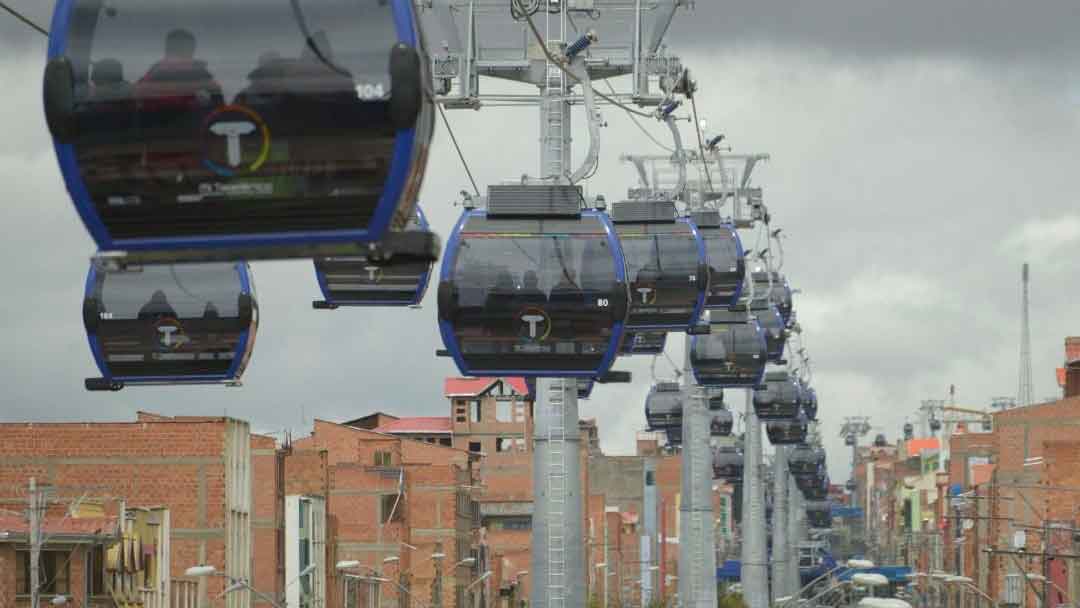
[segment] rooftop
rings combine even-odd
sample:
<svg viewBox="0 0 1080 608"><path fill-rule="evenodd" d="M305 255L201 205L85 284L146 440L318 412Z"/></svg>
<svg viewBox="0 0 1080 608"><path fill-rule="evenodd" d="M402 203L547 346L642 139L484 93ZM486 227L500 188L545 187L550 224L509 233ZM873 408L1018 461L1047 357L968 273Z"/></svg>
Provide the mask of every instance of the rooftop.
<svg viewBox="0 0 1080 608"><path fill-rule="evenodd" d="M503 378L497 377L475 378L452 377L444 380L444 396L449 397L475 397L484 394L497 382L502 381L512 389L514 393L525 397L531 393L523 377L507 377Z"/></svg>
<svg viewBox="0 0 1080 608"><path fill-rule="evenodd" d="M452 428L450 417L403 417L385 423L374 429L375 432L389 434L451 434Z"/></svg>

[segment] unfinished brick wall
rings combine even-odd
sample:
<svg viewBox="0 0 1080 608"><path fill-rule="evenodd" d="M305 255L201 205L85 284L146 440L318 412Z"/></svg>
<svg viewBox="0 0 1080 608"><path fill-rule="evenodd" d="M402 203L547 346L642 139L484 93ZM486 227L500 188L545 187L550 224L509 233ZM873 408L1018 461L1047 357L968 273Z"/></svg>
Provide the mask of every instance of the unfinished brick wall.
<svg viewBox="0 0 1080 608"><path fill-rule="evenodd" d="M138 422L122 423L0 423L0 485L8 495L27 485L32 475L40 483L54 486L53 499L73 500L84 494L88 497L122 497L132 506L168 506L171 518L172 577L180 577L188 566L204 563L225 566L225 467L223 459L228 418L168 418L142 413ZM216 594L224 587L220 578L207 580L209 593Z"/></svg>

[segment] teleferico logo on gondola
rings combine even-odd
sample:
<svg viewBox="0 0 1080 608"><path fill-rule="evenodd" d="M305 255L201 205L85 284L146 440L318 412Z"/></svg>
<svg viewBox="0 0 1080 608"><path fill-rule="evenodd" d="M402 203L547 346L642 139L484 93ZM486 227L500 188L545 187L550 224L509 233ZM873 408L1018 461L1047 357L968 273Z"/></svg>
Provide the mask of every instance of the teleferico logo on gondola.
<svg viewBox="0 0 1080 608"><path fill-rule="evenodd" d="M167 351L179 349L191 340L186 335L180 321L174 318L169 317L158 320L155 324L155 329L157 340L159 351Z"/></svg>
<svg viewBox="0 0 1080 608"><path fill-rule="evenodd" d="M520 310L516 315L517 329L517 334L529 340L538 342L546 340L551 332L552 326L550 318L544 309L534 306L529 306Z"/></svg>
<svg viewBox="0 0 1080 608"><path fill-rule="evenodd" d="M271 138L269 130L262 118L254 111L244 106L232 104L218 108L208 115L203 124L203 162L206 167L218 175L224 177L232 177L240 173L250 173L259 169L268 158ZM248 144L248 140L258 138L259 143L258 147ZM224 154L222 154L222 140L224 140Z"/></svg>

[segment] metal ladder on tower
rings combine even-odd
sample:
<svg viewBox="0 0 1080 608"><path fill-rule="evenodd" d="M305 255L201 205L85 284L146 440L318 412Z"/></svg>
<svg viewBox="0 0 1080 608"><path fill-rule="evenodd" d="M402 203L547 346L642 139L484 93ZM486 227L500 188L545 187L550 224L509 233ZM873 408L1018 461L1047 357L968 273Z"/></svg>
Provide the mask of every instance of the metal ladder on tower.
<svg viewBox="0 0 1080 608"><path fill-rule="evenodd" d="M567 483L566 458L566 434L564 408L566 389L564 380L558 378L552 382L548 403L550 420L547 439L549 454L549 464L547 485L549 497L548 522L548 608L565 608L566 592L566 549L565 524Z"/></svg>
<svg viewBox="0 0 1080 608"><path fill-rule="evenodd" d="M706 557L703 551L695 549L692 553L691 568L691 579L694 583L694 588L691 589L692 597L688 598L687 605L696 606L702 601L705 590L699 586L707 579L705 568ZM695 544L701 543L711 531L706 529L705 522L705 505L696 504L692 504L694 510L690 512L690 530ZM711 491L711 462L707 463L709 473L706 473L706 464L703 459L706 450L701 450L697 444L699 441L698 437L694 437L695 445L690 448L692 472L696 476L709 475ZM699 428L692 429L695 434L702 432ZM711 498L711 496L703 497L696 496L693 498ZM690 398L695 399L696 395ZM707 425L701 428L708 428Z"/></svg>
<svg viewBox="0 0 1080 608"><path fill-rule="evenodd" d="M547 103L551 105L545 113L546 124L546 130L543 134L544 144L548 149L547 160L547 166L543 167L545 177L561 180L566 174L566 151L564 113L562 101L566 90L565 75L559 67L548 65L546 96L548 96ZM551 93L557 91L556 95Z"/></svg>

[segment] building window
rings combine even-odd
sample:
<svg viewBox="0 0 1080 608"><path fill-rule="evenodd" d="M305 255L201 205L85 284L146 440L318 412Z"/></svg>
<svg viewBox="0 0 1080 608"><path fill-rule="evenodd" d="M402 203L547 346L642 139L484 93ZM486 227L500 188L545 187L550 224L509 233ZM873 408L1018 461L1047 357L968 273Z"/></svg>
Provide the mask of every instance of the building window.
<svg viewBox="0 0 1080 608"><path fill-rule="evenodd" d="M374 452L374 458L375 466L384 467L388 467L392 466L392 459L391 452L387 451L380 451L382 450Z"/></svg>
<svg viewBox="0 0 1080 608"><path fill-rule="evenodd" d="M531 518L527 517L506 517L501 519L501 530L507 530L526 531L531 530Z"/></svg>
<svg viewBox="0 0 1080 608"><path fill-rule="evenodd" d="M522 452L526 452L527 450L526 440L523 438L514 439L514 443L516 450Z"/></svg>
<svg viewBox="0 0 1080 608"><path fill-rule="evenodd" d="M496 439L496 452L508 452L513 450L513 446L514 440L511 438L506 438L500 437Z"/></svg>
<svg viewBox="0 0 1080 608"><path fill-rule="evenodd" d="M468 447L468 452L479 453L483 450L480 442L469 442Z"/></svg>
<svg viewBox="0 0 1080 608"><path fill-rule="evenodd" d="M41 581L39 588L40 593L47 594L61 594L65 595L70 593L69 561L70 553L66 551L42 551L40 555L39 570ZM16 595L31 595L30 562L30 551L16 551Z"/></svg>
<svg viewBox="0 0 1080 608"><path fill-rule="evenodd" d="M91 547L87 552L86 561L86 576L87 592L88 596L102 596L107 594L104 585L104 547L100 546Z"/></svg>
<svg viewBox="0 0 1080 608"><path fill-rule="evenodd" d="M496 404L496 421L503 423L513 423L513 402L507 401L498 401Z"/></svg>
<svg viewBox="0 0 1080 608"><path fill-rule="evenodd" d="M458 416L455 418L456 422L461 423L465 423L467 420L465 416L461 415L462 416Z"/></svg>
<svg viewBox="0 0 1080 608"><path fill-rule="evenodd" d="M403 497L400 501L398 494L381 495L381 519L382 523L401 522L404 520L404 502Z"/></svg>
<svg viewBox="0 0 1080 608"><path fill-rule="evenodd" d="M470 413L470 422L477 423L481 422L482 416L482 404L481 400L472 400L469 407Z"/></svg>
<svg viewBox="0 0 1080 608"><path fill-rule="evenodd" d="M452 439L448 437L444 437L439 439L439 444L443 446L451 446L452 444Z"/></svg>

